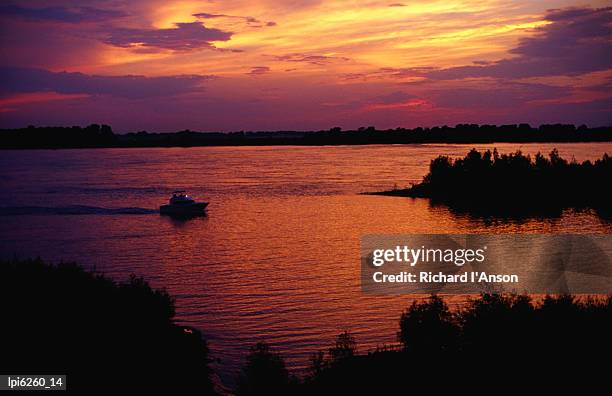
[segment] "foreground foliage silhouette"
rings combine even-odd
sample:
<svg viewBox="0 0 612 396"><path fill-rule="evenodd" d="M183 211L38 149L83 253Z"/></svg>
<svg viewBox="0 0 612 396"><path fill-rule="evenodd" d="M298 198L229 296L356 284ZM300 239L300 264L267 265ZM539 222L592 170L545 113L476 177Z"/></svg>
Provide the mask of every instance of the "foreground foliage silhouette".
<svg viewBox="0 0 612 396"><path fill-rule="evenodd" d="M0 308L4 317L0 331L0 371L4 373L25 374L67 374L68 390L84 394L105 391L137 391L141 393L155 390L170 394L211 394L213 390L206 343L198 330L174 324L173 319L175 313L173 301L166 292L152 289L144 280L132 276L127 283L117 283L105 277L87 272L75 264L47 265L39 260L0 262Z"/></svg>
<svg viewBox="0 0 612 396"><path fill-rule="evenodd" d="M302 379L291 377L281 356L264 343L255 345L248 356L236 389L238 395L404 394L408 391L453 392L504 387L525 390L533 381L544 382L549 390L572 383L596 385L606 380L607 361L612 351L612 297L583 298L567 295L542 297L535 301L525 295L503 294L482 294L453 311L438 295L414 302L400 315L397 347L382 347L369 353L358 353L355 337L346 330L327 351L313 354L308 375ZM188 394L213 394L208 349L199 331L173 324L174 305L166 292L153 290L143 279L132 277L128 283L116 283L104 277L86 272L75 264L47 265L39 260L0 262L0 308L4 318L0 333L0 371L9 374L68 374L68 390L86 394L121 390L133 393Z"/></svg>
<svg viewBox="0 0 612 396"><path fill-rule="evenodd" d="M605 382L606 363L601 364L597 359L607 360L611 351L610 335L612 330L612 297L578 299L571 295L547 296L536 302L526 295L500 294L481 294L456 311L451 311L442 298L433 296L426 300L414 302L401 316L398 337L400 348L383 347L366 354L357 354L354 336L347 332L340 334L334 346L327 353L321 352L313 355L310 373L304 380L290 388L292 394L403 394L421 391L430 393L463 391L470 392L486 389L532 389L535 383L543 384L550 390L587 380L591 386ZM266 374L258 380L250 379L262 385L255 394L263 395L287 384L285 376L278 376L276 382ZM249 371L262 373L269 364L264 361L259 369L252 367L257 361L249 359ZM284 367L279 355L274 356L275 365Z"/></svg>
<svg viewBox="0 0 612 396"><path fill-rule="evenodd" d="M247 362L238 380L236 392L238 396L253 395L284 395L289 393L295 385L295 381L290 381L289 373L281 356L277 353L273 352L267 344L263 343L259 343L252 347L247 359Z"/></svg>
<svg viewBox="0 0 612 396"><path fill-rule="evenodd" d="M612 191L606 186L612 178L612 160L607 153L594 162L588 160L581 163L561 158L557 150L553 150L547 158L539 153L533 158L518 151L510 154L499 154L496 149L492 152L488 150L481 152L473 149L463 158L453 159L447 156L439 156L431 161L428 174L423 178L422 182L405 189L396 189L372 194L383 195L431 198L433 202L447 204L453 209L482 215L493 214L511 217L525 215L560 215L564 208L593 208L604 218L609 218L612 214Z"/></svg>

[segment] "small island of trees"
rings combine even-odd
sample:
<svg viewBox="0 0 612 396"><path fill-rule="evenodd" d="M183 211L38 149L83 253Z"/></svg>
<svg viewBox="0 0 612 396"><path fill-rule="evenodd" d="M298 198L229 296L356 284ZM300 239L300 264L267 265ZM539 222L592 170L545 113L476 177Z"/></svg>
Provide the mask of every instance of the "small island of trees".
<svg viewBox="0 0 612 396"><path fill-rule="evenodd" d="M508 216L537 215L559 215L564 208L584 209L588 208L596 210L603 218L610 218L612 209L612 191L608 185L612 177L612 160L607 153L594 162L588 160L581 163L574 160L569 161L561 157L556 149L552 150L547 157L538 152L534 158L519 151L508 154L499 154L496 149L481 152L473 148L465 157L456 159L446 156L439 156L431 161L428 173L421 182L404 189L396 188L391 190L366 194L432 199L433 203L445 204L456 210L469 212L478 215L487 215L491 214Z"/></svg>

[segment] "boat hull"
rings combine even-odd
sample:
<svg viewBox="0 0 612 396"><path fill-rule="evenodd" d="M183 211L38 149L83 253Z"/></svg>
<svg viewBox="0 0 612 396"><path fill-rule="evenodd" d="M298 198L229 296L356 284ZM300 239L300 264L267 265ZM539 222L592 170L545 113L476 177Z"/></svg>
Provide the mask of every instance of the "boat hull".
<svg viewBox="0 0 612 396"><path fill-rule="evenodd" d="M160 215L177 216L193 216L204 215L206 212L207 202L195 202L190 204L172 205L169 204L160 206Z"/></svg>

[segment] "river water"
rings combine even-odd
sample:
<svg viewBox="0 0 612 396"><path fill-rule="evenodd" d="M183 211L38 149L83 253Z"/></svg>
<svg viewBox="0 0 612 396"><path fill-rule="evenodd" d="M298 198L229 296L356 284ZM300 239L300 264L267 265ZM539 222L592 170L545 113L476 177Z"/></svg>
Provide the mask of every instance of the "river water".
<svg viewBox="0 0 612 396"><path fill-rule="evenodd" d="M474 218L452 212L442 206L430 206L429 200L361 195L357 193L408 185L426 174L430 159L440 154L463 156L473 145L376 145L325 147L233 147L6 151L0 154L0 258L39 256L48 261L76 261L122 281L132 273L142 276L157 287L166 287L177 299L178 321L201 329L210 343L216 367L226 385L232 383L250 345L264 340L281 353L296 373L308 365L310 353L330 347L338 333L348 329L356 336L360 351L395 342L400 313L416 297L363 295L360 290L359 239L364 234L453 233L611 233L612 225L591 212L565 211L560 218L535 218L519 220ZM160 216L157 209L174 189L185 189L196 198L210 201L208 216L181 222ZM521 149L524 153L548 152L556 146L564 158L598 159L605 152L612 153L612 145L607 143L494 145L503 153Z"/></svg>

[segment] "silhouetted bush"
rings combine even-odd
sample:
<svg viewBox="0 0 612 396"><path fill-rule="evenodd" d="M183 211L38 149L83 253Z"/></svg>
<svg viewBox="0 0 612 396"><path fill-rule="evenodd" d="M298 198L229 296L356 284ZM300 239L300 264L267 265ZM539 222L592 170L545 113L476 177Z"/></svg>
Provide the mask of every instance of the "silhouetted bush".
<svg viewBox="0 0 612 396"><path fill-rule="evenodd" d="M74 264L48 265L39 260L0 262L0 311L4 314L0 331L0 372L19 374L66 374L68 389L82 394L105 392L149 393L156 391L167 394L213 394L207 345L198 330L173 323L175 311L173 301L166 292L152 289L144 280L132 276L127 283L117 283L103 276L93 274Z"/></svg>
<svg viewBox="0 0 612 396"><path fill-rule="evenodd" d="M280 355L270 350L270 347L264 343L257 343L251 350L247 357L247 361L237 385L237 395L241 396L248 395L284 395L289 393L290 387L289 374L284 362Z"/></svg>
<svg viewBox="0 0 612 396"><path fill-rule="evenodd" d="M297 389L299 394L309 395L322 394L359 394L380 393L386 387L382 384L370 382L374 378L384 378L391 373L404 368L403 364L396 364L394 357L402 357L397 354L384 355L380 353L375 355L369 354L363 355L357 354L356 340L350 332L345 331L337 336L333 346L329 349L326 355L322 350L312 356L309 374Z"/></svg>
<svg viewBox="0 0 612 396"><path fill-rule="evenodd" d="M531 389L534 383L545 383L548 390L569 384L604 383L605 362L611 351L610 335L612 331L612 296L605 298L577 298L573 296L547 296L537 303L528 296L509 294L483 294L452 312L442 298L433 295L428 300L414 302L401 316L398 336L404 347L398 350L382 348L364 355L355 354L342 360L340 364L332 364L319 354L313 369L300 388L303 394L404 394L409 390L413 392L472 392L479 389Z"/></svg>
<svg viewBox="0 0 612 396"><path fill-rule="evenodd" d="M541 302L534 303L530 296L511 294L490 294L484 293L477 298L469 299L467 304L455 312L451 312L447 305L440 297L432 296L427 301L415 302L401 315L399 338L403 345L406 353L417 355L436 355L442 350L458 355L485 357L490 351L492 346L508 360L553 351L593 354L599 346L610 345L607 335L612 328L612 297L578 299L572 295L549 296L544 297Z"/></svg>
<svg viewBox="0 0 612 396"><path fill-rule="evenodd" d="M398 339L403 345L405 350L409 352L437 354L455 351L457 346L458 328L454 321L453 315L442 299L436 295L432 295L426 303L422 303L415 301L412 304L406 311L402 313L400 320L400 330L398 334Z"/></svg>
<svg viewBox="0 0 612 396"><path fill-rule="evenodd" d="M532 346L537 337L535 327L537 323L536 318L537 310L532 304L529 296L508 294L482 294L479 298L470 300L465 308L459 311L456 316L460 331L459 348L461 352L478 357L488 356L493 346L496 353L504 356L508 361L536 353Z"/></svg>
<svg viewBox="0 0 612 396"><path fill-rule="evenodd" d="M356 354L357 350L356 342L354 336L347 331L345 331L339 335L336 340L335 346L329 349L329 354L332 364L340 362L345 359L351 358Z"/></svg>
<svg viewBox="0 0 612 396"><path fill-rule="evenodd" d="M357 346L355 338L349 331L344 331L338 335L334 345L328 349L327 356L324 351L319 351L311 355L309 373L312 378L316 377L331 367L337 367L350 360L357 355Z"/></svg>

